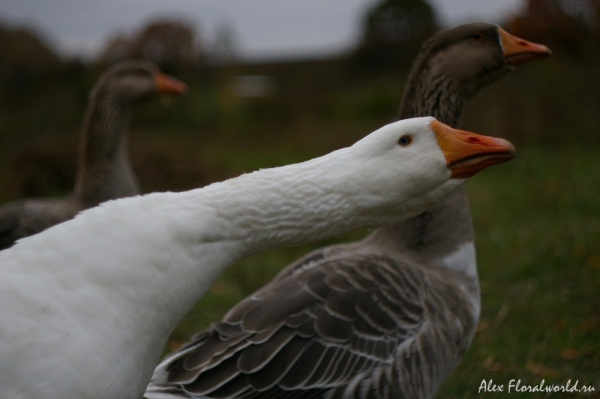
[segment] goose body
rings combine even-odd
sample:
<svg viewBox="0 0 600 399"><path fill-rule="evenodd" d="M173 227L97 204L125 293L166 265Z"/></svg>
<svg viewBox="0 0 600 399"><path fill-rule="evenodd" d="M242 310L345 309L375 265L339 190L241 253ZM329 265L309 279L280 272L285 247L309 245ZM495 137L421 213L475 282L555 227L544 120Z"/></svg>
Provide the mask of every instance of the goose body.
<svg viewBox="0 0 600 399"><path fill-rule="evenodd" d="M76 185L73 193L65 198L57 199L28 199L11 202L0 207L0 250L11 246L18 239L35 234L51 226L72 218L80 211L97 205L105 201L139 194L138 183L130 164L127 152L128 127L133 106L144 101L157 97L161 93L180 94L186 89L184 84L162 73L153 63L146 61L128 61L115 65L104 72L92 90L82 129L82 140Z"/></svg>
<svg viewBox="0 0 600 399"><path fill-rule="evenodd" d="M231 309L222 321L199 333L158 366L146 393L148 399L198 398L430 398L450 373L472 340L479 316L480 301L475 252L469 207L464 190L460 187L439 204L413 218L378 230L360 242L332 246L314 251L283 269L275 279ZM480 88L504 75L518 63L549 55L549 49L509 35L494 25L481 23L464 25L438 34L425 43L411 71L397 119L431 115L453 126L458 124L464 104Z"/></svg>
<svg viewBox="0 0 600 399"><path fill-rule="evenodd" d="M441 200L467 180L451 176L462 170L464 157L481 159L479 170L488 165L492 157L498 164L514 156L514 148L506 141L453 130L431 118L417 118L385 126L352 146L304 163L260 171L184 193L158 193L107 202L0 252L0 378L0 398L46 398L140 399L148 383L166 340L177 323L229 265L253 253L283 245L294 245L340 234L356 228L372 227L412 217ZM397 143L404 136L412 141L406 146Z"/></svg>

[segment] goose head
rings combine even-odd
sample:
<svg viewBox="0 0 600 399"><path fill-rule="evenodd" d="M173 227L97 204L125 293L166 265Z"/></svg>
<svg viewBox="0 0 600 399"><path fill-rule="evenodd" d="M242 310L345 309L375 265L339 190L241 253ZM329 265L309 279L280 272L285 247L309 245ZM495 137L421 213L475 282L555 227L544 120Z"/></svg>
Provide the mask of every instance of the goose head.
<svg viewBox="0 0 600 399"><path fill-rule="evenodd" d="M186 84L160 71L158 67L152 62L143 60L132 60L119 63L106 70L90 93L92 99L102 96L111 97L115 99L119 99L123 105L128 104L132 104L144 101L161 94L182 94L188 89Z"/></svg>
<svg viewBox="0 0 600 399"><path fill-rule="evenodd" d="M415 209L415 214L422 212L449 194L471 177L488 166L505 162L513 158L516 153L513 145L504 139L494 138L452 128L431 117L424 117L398 121L385 126L354 144L350 149L352 155L361 166L355 171L357 181L368 182L371 198L378 196L388 201L390 195L396 196L392 204L403 203ZM401 190L390 189L390 182L403 185ZM350 168L346 173L353 173Z"/></svg>
<svg viewBox="0 0 600 399"><path fill-rule="evenodd" d="M419 69L429 69L432 76L443 76L446 80L454 82L466 92L462 94L467 98L475 94L480 88L496 80L518 65L530 61L547 57L551 55L549 48L543 45L530 42L507 33L497 25L485 23L470 23L443 31L433 36L424 44L415 64Z"/></svg>

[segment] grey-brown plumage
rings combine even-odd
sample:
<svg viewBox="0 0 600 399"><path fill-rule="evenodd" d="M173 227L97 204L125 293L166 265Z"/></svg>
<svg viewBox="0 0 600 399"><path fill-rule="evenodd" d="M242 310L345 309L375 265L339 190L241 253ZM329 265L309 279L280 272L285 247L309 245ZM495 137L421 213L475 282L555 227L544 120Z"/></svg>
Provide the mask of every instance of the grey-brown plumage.
<svg viewBox="0 0 600 399"><path fill-rule="evenodd" d="M148 398L420 398L430 398L450 373L470 343L477 324L480 302L470 212L465 194L462 188L433 209L403 223L378 230L361 242L332 246L314 251L285 268L273 281L231 309L221 322L200 333L158 366L146 394ZM411 71L397 119L430 115L453 126L458 124L464 103L483 86L510 71L497 27L489 24L469 24L439 33L425 43Z"/></svg>
<svg viewBox="0 0 600 399"><path fill-rule="evenodd" d="M90 93L90 102L84 119L79 163L76 183L73 193L62 199L29 199L19 200L3 205L0 209L0 250L10 247L17 240L42 231L56 224L72 218L80 211L97 205L105 201L139 194L138 184L127 154L127 139L132 110L132 106L156 97L161 93L181 93L186 89L184 84L160 72L152 62L140 61L126 61L110 68L102 74Z"/></svg>

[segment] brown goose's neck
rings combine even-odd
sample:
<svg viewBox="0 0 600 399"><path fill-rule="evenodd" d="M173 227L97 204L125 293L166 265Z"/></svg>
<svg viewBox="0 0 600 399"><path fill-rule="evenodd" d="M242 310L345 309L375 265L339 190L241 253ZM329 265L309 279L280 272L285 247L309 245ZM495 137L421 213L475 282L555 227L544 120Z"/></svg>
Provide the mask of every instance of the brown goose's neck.
<svg viewBox="0 0 600 399"><path fill-rule="evenodd" d="M459 189L435 207L413 218L401 223L378 229L363 241L365 244L374 245L387 250L396 251L412 257L422 263L439 266L443 259L462 250L464 246L473 244L473 231L470 211L467 197L463 188Z"/></svg>
<svg viewBox="0 0 600 399"><path fill-rule="evenodd" d="M90 104L86 113L82 130L82 139L77 180L74 193L85 206L93 206L110 199L134 195L139 193L137 182L129 161L127 151L128 129L131 118L131 107L126 101L122 101L113 93L96 93Z"/></svg>
<svg viewBox="0 0 600 399"><path fill-rule="evenodd" d="M461 186L456 192L432 209L404 222L377 230L363 241L366 245L373 245L412 256L422 262L438 264L446 257L450 256L473 242L473 234L471 217L468 201L464 190ZM461 89L460 83L444 76L433 75L428 68L415 65L408 79L409 86L405 88L397 120L414 117L431 116L453 127L457 127L463 112L464 105L470 95Z"/></svg>
<svg viewBox="0 0 600 399"><path fill-rule="evenodd" d="M408 85L404 91L397 117L398 120L403 119L426 116L432 116L444 123L456 128L460 122L465 102L472 96L463 87L464 85L460 82L445 75L436 73L425 65L419 68L414 68L408 79Z"/></svg>

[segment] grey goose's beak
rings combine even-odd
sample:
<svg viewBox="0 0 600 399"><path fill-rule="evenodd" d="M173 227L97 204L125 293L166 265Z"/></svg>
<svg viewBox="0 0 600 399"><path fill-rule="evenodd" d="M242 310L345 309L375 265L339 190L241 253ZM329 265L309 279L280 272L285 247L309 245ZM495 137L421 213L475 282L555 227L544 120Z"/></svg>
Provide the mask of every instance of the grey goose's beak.
<svg viewBox="0 0 600 399"><path fill-rule="evenodd" d="M187 91L188 86L184 83L173 77L165 74L159 71L153 72L153 74L158 94L176 94L180 95Z"/></svg>
<svg viewBox="0 0 600 399"><path fill-rule="evenodd" d="M504 58L508 66L514 66L531 61L548 57L553 54L547 46L527 41L511 34L498 27L498 31L503 50Z"/></svg>

